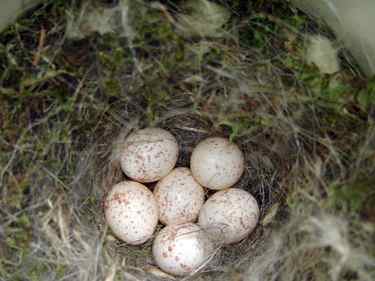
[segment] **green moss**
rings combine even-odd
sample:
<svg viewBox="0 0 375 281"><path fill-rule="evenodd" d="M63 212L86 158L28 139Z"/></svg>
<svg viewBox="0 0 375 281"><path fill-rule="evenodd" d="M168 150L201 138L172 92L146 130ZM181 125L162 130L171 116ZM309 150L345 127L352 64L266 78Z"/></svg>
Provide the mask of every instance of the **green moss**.
<svg viewBox="0 0 375 281"><path fill-rule="evenodd" d="M356 94L356 98L357 102L362 109L362 110L367 111L373 106L375 105L375 80L374 78L369 80L366 84L368 84L364 88L359 90Z"/></svg>
<svg viewBox="0 0 375 281"><path fill-rule="evenodd" d="M357 180L352 183L349 182L345 184L331 186L329 189L329 202L335 209L340 210L354 214L360 214L364 213L367 209L374 206L375 202L375 193L374 189L375 183L375 179L371 178L366 178Z"/></svg>

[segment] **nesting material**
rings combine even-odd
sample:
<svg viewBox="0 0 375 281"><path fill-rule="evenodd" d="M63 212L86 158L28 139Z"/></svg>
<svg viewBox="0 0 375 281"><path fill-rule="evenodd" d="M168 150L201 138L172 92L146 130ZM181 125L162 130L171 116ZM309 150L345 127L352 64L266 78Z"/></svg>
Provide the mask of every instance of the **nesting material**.
<svg viewBox="0 0 375 281"><path fill-rule="evenodd" d="M116 33L122 37L127 37L130 41L135 37L135 32L129 14L130 4L130 0L120 0L118 4L111 8L99 7L92 5L92 3L88 1L82 6L80 13L74 14L67 11L67 22L65 34L68 39L75 40L80 40L93 34L96 33L103 35L111 33Z"/></svg>
<svg viewBox="0 0 375 281"><path fill-rule="evenodd" d="M216 37L224 36L224 31L223 27L228 21L230 17L230 12L222 6L207 0L191 0L186 2L185 9L190 11L190 13L182 14L178 15L178 25L180 33L186 36Z"/></svg>
<svg viewBox="0 0 375 281"><path fill-rule="evenodd" d="M321 36L311 36L308 44L306 50L306 60L308 63L316 65L319 69L321 73L328 74L332 74L337 72L340 70L338 56L337 51L334 47L332 43L328 38Z"/></svg>
<svg viewBox="0 0 375 281"><path fill-rule="evenodd" d="M347 0L292 0L292 3L305 12L320 20L324 21L334 32L338 40L343 42L345 47L350 51L364 72L369 76L374 75L375 71L375 30L373 27L373 15L375 8L375 1L371 0L363 0L359 1Z"/></svg>

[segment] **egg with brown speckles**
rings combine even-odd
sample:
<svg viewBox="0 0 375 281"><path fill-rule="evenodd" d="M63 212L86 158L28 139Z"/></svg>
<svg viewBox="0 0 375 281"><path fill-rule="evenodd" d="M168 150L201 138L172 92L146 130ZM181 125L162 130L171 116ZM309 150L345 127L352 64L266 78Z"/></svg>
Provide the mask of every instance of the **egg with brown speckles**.
<svg viewBox="0 0 375 281"><path fill-rule="evenodd" d="M225 190L219 191L211 196L205 203L200 211L198 224L210 234L210 236L226 244L238 242L248 236L254 229L258 223L260 211L256 199L248 192L244 190L235 188L231 188Z"/></svg>
<svg viewBox="0 0 375 281"><path fill-rule="evenodd" d="M158 206L152 192L145 186L139 183L131 181L124 181L113 186L107 195L104 202L104 207L106 222L116 236L127 243L133 245L139 245L151 238L158 222Z"/></svg>
<svg viewBox="0 0 375 281"><path fill-rule="evenodd" d="M194 178L188 168L182 167L174 169L165 177L158 182L154 191L154 195L159 207L159 219L162 223L167 225L172 224L180 224L190 222L194 222L197 218L200 210L204 202L204 192L203 188Z"/></svg>
<svg viewBox="0 0 375 281"><path fill-rule="evenodd" d="M190 166L192 173L195 178L201 185L210 189L217 190L228 188L235 184L240 178L244 171L245 163L243 153L236 144L231 142L227 139L219 137L211 137L200 142L194 149L191 157Z"/></svg>
<svg viewBox="0 0 375 281"><path fill-rule="evenodd" d="M156 237L153 244L153 254L156 264L164 271L170 274L180 276L185 276L195 272L197 270L207 261L208 261L214 250L214 245L205 232L198 225L191 223L185 223L187 224L173 225L169 225L162 229Z"/></svg>
<svg viewBox="0 0 375 281"><path fill-rule="evenodd" d="M174 136L169 132L160 128L145 128L132 133L126 138L121 150L120 161L122 170L130 178L136 181L144 183L155 182L166 176L174 167L177 161L179 149L178 144Z"/></svg>

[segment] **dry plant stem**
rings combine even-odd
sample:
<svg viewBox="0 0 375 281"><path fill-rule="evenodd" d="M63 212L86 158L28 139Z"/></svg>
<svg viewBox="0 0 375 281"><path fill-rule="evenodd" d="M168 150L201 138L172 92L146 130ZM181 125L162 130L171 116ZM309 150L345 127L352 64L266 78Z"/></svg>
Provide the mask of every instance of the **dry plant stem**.
<svg viewBox="0 0 375 281"><path fill-rule="evenodd" d="M32 66L37 66L39 63L45 42L46 32L46 30L42 26L40 33L39 41L38 46L37 53L36 51L32 64L34 65Z"/></svg>

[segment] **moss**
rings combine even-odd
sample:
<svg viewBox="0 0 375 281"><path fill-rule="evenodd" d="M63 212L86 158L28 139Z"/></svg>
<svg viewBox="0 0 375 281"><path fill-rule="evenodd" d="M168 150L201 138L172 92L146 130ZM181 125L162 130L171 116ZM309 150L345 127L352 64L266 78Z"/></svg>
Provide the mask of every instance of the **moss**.
<svg viewBox="0 0 375 281"><path fill-rule="evenodd" d="M356 100L360 108L365 111L369 111L374 106L375 102L375 81L374 79L370 79L366 84L364 88L358 90L355 95Z"/></svg>
<svg viewBox="0 0 375 281"><path fill-rule="evenodd" d="M375 184L375 179L371 178L365 178L361 179L357 179L352 183L348 182L347 184L333 186L329 188L330 205L332 203L332 207L338 210L359 215L364 214L368 211L374 206L375 200L373 188Z"/></svg>

